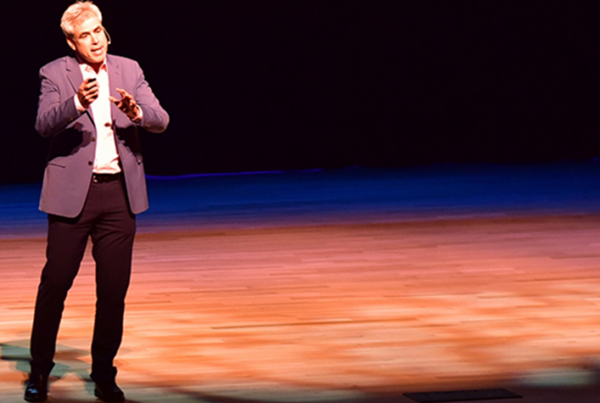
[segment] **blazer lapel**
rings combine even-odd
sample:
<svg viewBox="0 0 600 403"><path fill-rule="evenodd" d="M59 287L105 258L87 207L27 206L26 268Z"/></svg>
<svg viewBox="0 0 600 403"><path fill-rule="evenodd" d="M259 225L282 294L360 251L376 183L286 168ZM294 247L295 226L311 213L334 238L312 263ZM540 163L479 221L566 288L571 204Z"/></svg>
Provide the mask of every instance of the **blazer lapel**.
<svg viewBox="0 0 600 403"><path fill-rule="evenodd" d="M111 96L117 99L121 99L122 97L120 93L115 89L119 88L123 88L123 81L122 72L119 63L109 55L107 55L107 61L109 80L110 91L109 92ZM111 111L113 122L117 122L123 114L117 107L114 103L111 102Z"/></svg>
<svg viewBox="0 0 600 403"><path fill-rule="evenodd" d="M72 86L75 93L77 93L79 87L83 81L83 77L81 73L81 70L77 61L75 57L68 57L66 60L67 77Z"/></svg>
<svg viewBox="0 0 600 403"><path fill-rule="evenodd" d="M81 72L81 69L77 60L75 57L69 56L66 60L66 66L67 76L68 80L73 87L74 95L78 92L79 87L83 81L83 76ZM93 113L90 107L85 113L87 113L92 123L94 123Z"/></svg>

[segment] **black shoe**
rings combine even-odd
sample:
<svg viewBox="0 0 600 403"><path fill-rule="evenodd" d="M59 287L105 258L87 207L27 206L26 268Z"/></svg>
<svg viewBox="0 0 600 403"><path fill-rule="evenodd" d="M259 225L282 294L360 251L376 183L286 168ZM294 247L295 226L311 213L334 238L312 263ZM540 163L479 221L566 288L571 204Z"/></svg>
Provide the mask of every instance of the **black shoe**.
<svg viewBox="0 0 600 403"><path fill-rule="evenodd" d="M43 402L47 400L48 394L48 377L43 376L39 375L31 375L25 384L25 388L24 399L29 402Z"/></svg>
<svg viewBox="0 0 600 403"><path fill-rule="evenodd" d="M96 383L94 393L96 397L105 402L124 402L125 400L124 392L116 385L115 381L109 381L111 382Z"/></svg>

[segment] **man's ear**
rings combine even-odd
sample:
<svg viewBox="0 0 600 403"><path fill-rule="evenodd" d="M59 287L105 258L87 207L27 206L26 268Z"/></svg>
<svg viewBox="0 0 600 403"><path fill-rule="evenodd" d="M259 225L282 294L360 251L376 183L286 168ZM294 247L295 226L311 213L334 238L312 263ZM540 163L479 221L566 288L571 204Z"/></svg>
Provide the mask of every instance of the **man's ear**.
<svg viewBox="0 0 600 403"><path fill-rule="evenodd" d="M76 47L75 43L71 38L67 38L66 40L70 48L74 51L76 51Z"/></svg>

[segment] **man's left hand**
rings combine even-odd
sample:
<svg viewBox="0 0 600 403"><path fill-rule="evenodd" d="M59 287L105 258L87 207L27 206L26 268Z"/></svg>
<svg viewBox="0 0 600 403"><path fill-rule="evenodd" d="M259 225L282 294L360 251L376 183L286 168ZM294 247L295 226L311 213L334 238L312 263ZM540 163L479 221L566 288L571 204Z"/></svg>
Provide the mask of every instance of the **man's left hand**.
<svg viewBox="0 0 600 403"><path fill-rule="evenodd" d="M116 90L120 93L122 97L120 100L115 98L111 96L109 98L116 106L132 120L138 117L140 113L140 109L132 95L123 89L117 88Z"/></svg>

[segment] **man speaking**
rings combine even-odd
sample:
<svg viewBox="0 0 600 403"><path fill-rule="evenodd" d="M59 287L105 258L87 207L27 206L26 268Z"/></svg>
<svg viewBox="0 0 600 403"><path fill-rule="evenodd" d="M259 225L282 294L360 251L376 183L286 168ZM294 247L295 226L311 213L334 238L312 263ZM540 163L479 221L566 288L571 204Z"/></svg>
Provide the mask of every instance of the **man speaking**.
<svg viewBox="0 0 600 403"><path fill-rule="evenodd" d="M67 9L62 16L61 27L74 54L55 60L40 69L41 88L35 129L44 137L52 138L41 194L40 209L48 214L47 260L42 272L36 303L31 340L31 372L25 387L25 400L32 402L46 401L48 393L48 378L53 366L57 335L66 296L78 271L89 236L93 244L92 254L96 264L96 315L91 349L92 361L91 377L95 384L95 395L105 402L121 402L125 400L124 394L115 381L117 371L113 362L122 340L125 299L130 279L132 252L136 224L135 215L149 208L138 131L138 126L155 133L164 132L170 119L150 88L139 65L134 60L106 54L110 40L102 24L101 11L90 1L78 1Z"/></svg>

